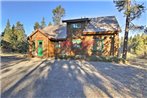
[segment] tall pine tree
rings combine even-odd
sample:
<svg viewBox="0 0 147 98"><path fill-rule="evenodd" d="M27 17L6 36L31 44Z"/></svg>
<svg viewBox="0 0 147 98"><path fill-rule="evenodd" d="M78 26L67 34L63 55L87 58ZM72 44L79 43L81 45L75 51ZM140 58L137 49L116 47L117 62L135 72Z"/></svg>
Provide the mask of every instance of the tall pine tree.
<svg viewBox="0 0 147 98"><path fill-rule="evenodd" d="M61 20L62 18L65 14L65 9L61 7L63 6L60 5L58 6L54 9L53 8L52 14L53 12L53 21L55 25L57 25L61 24Z"/></svg>
<svg viewBox="0 0 147 98"><path fill-rule="evenodd" d="M35 22L34 26L34 30L39 29L40 29L40 24L37 22Z"/></svg>
<svg viewBox="0 0 147 98"><path fill-rule="evenodd" d="M19 22L19 21L16 23L15 32L15 33L17 37L17 41L21 42L25 40L25 31L23 26L24 25Z"/></svg>
<svg viewBox="0 0 147 98"><path fill-rule="evenodd" d="M15 37L16 35L17 37L16 41L17 40L16 46L17 44L17 51L19 52L23 52L27 50L26 42L27 43L25 32L23 25L24 24L22 24L18 21L16 24L14 35L15 33Z"/></svg>
<svg viewBox="0 0 147 98"><path fill-rule="evenodd" d="M2 39L3 40L9 43L11 43L12 31L9 19L7 21L6 27L5 27Z"/></svg>
<svg viewBox="0 0 147 98"><path fill-rule="evenodd" d="M46 26L45 19L43 16L41 23L41 29L42 29Z"/></svg>
<svg viewBox="0 0 147 98"><path fill-rule="evenodd" d="M24 25L19 22L19 20L16 24L16 27L15 25L11 26L13 27L11 28L9 20L8 20L5 28L4 31L2 38L2 42L1 47L2 45L2 50L4 50L6 52L26 52L27 50L27 43L25 31L23 26Z"/></svg>
<svg viewBox="0 0 147 98"><path fill-rule="evenodd" d="M2 52L8 52L6 51L11 52L11 47L12 49L11 44L12 31L11 27L9 19L8 18L6 25L6 26L1 36L1 48Z"/></svg>
<svg viewBox="0 0 147 98"><path fill-rule="evenodd" d="M49 22L48 26L53 25L51 24L53 23Z"/></svg>
<svg viewBox="0 0 147 98"><path fill-rule="evenodd" d="M128 45L128 36L130 28L130 25L133 20L140 17L145 10L145 8L143 4L138 4L135 2L136 3L132 2L130 1L132 0L114 0L115 5L120 13L121 12L123 11L126 18L125 31L124 39L123 50L122 58L126 59L127 55Z"/></svg>

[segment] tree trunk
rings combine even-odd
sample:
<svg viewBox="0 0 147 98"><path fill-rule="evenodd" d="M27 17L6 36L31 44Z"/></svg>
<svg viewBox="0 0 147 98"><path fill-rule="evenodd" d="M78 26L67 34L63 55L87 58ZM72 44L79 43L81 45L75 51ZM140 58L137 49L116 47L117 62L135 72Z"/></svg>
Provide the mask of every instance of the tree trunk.
<svg viewBox="0 0 147 98"><path fill-rule="evenodd" d="M127 12L126 21L125 32L124 39L123 52L122 58L125 59L126 59L127 55L128 39L129 28L130 20L130 5L131 1L129 0L127 0Z"/></svg>

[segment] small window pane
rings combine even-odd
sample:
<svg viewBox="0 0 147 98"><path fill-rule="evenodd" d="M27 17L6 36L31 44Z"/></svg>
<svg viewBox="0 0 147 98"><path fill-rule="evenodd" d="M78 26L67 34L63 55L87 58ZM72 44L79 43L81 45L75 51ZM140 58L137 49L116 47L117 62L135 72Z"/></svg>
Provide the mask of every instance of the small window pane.
<svg viewBox="0 0 147 98"><path fill-rule="evenodd" d="M81 23L73 23L75 24L71 24L71 28L72 28L76 29L81 28Z"/></svg>
<svg viewBox="0 0 147 98"><path fill-rule="evenodd" d="M72 41L74 49L75 48L81 48L81 39L74 39Z"/></svg>

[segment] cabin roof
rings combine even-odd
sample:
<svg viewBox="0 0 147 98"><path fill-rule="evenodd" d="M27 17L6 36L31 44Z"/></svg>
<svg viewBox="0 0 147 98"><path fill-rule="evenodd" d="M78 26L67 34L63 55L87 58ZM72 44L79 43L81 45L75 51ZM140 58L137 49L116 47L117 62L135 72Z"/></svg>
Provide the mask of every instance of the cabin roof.
<svg viewBox="0 0 147 98"><path fill-rule="evenodd" d="M43 32L49 36L49 38L54 39L66 39L67 35L66 31L67 33L66 29L66 25L64 24L60 25L51 25L46 27L42 29Z"/></svg>
<svg viewBox="0 0 147 98"><path fill-rule="evenodd" d="M75 22L80 22L87 21L87 26L86 24L84 31L83 29L83 34L88 34L90 32L100 33L105 32L110 32L108 31L112 32L115 31L113 32L117 31L120 32L121 30L121 29L116 18L114 17L116 16L107 16L103 17L89 18L74 19L68 20L63 20L63 22L68 22L66 23L70 22L74 23ZM51 25L39 30L40 31L43 33L44 33L44 35L51 39L58 40L63 40L67 38L67 26L66 24L62 24L60 25ZM37 31L37 29L35 32L30 35L31 36Z"/></svg>
<svg viewBox="0 0 147 98"><path fill-rule="evenodd" d="M40 29L37 29L31 33L27 38L28 39L30 39L28 38L32 36L39 31L40 33L49 38L50 37L46 34Z"/></svg>
<svg viewBox="0 0 147 98"><path fill-rule="evenodd" d="M89 18L81 18L77 19L72 19L66 20L62 20L62 22L70 23L79 22L84 22L89 20Z"/></svg>
<svg viewBox="0 0 147 98"><path fill-rule="evenodd" d="M116 16L106 16L104 17L99 17L93 18L89 18L89 21L83 32L94 32L99 33L100 32L115 31L121 31L121 29L116 18L114 17Z"/></svg>

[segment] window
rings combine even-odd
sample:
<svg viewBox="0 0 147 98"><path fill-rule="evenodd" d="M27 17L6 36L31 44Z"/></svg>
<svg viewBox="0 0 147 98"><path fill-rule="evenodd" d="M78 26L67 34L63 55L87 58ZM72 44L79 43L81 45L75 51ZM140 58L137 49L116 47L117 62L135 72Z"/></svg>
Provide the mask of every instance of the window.
<svg viewBox="0 0 147 98"><path fill-rule="evenodd" d="M73 23L75 24L71 24L71 28L76 29L82 28L81 27L81 23Z"/></svg>
<svg viewBox="0 0 147 98"><path fill-rule="evenodd" d="M72 41L74 49L75 48L81 48L81 39L74 39Z"/></svg>
<svg viewBox="0 0 147 98"><path fill-rule="evenodd" d="M42 41L39 41L39 47L42 48Z"/></svg>
<svg viewBox="0 0 147 98"><path fill-rule="evenodd" d="M104 44L104 39L94 39L95 41L93 47L93 51L96 52L103 52Z"/></svg>
<svg viewBox="0 0 147 98"><path fill-rule="evenodd" d="M59 42L56 42L55 47L57 48L61 48L61 46Z"/></svg>
<svg viewBox="0 0 147 98"><path fill-rule="evenodd" d="M33 41L32 44L32 51L35 51L35 41Z"/></svg>

